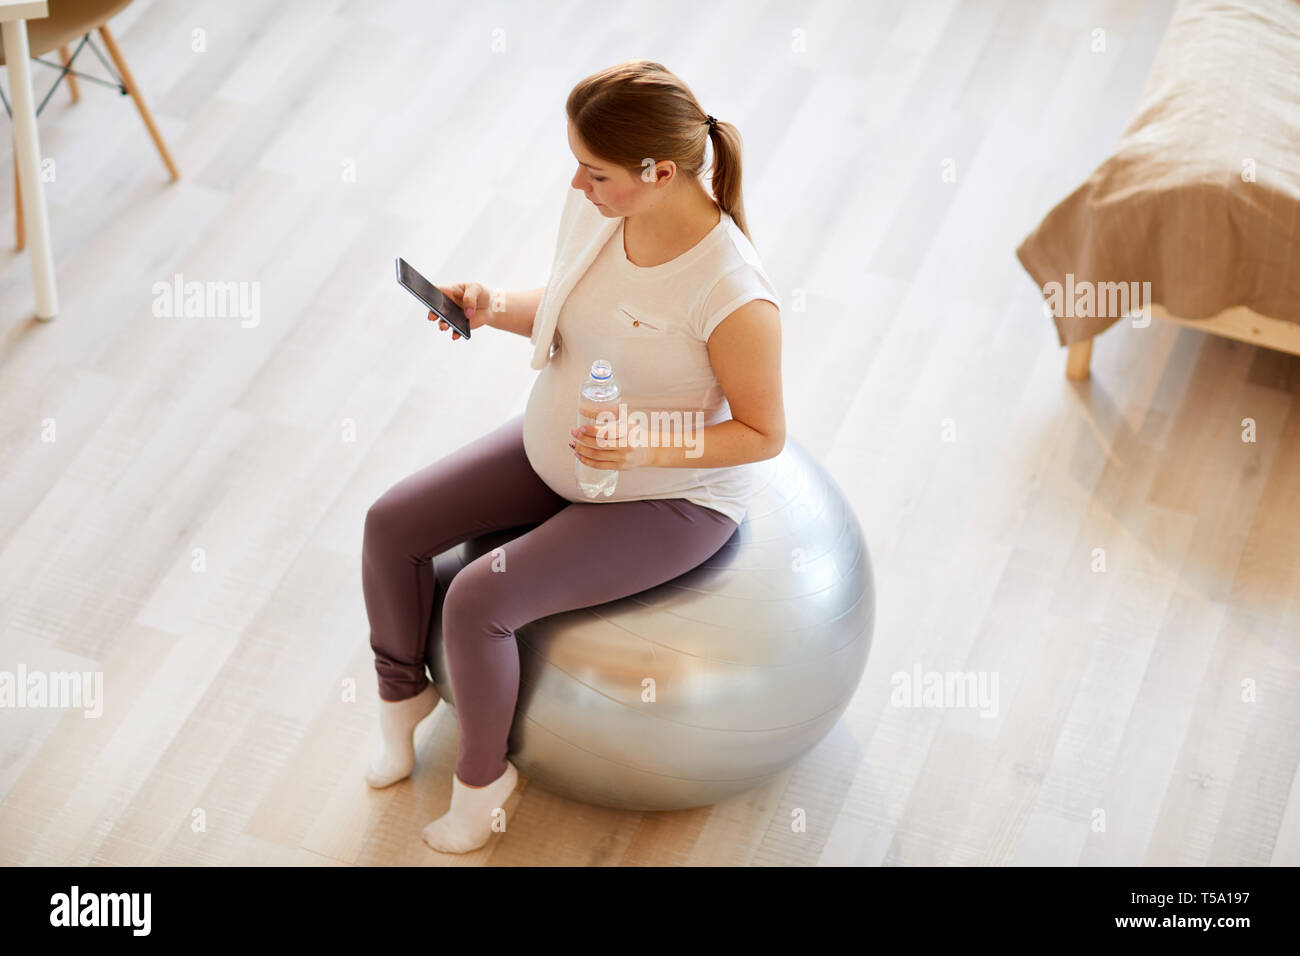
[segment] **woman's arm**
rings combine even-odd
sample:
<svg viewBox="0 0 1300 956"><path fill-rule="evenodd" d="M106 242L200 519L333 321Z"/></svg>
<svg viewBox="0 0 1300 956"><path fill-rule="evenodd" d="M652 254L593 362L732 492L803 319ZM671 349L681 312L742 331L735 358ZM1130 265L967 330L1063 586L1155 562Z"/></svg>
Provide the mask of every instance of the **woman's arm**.
<svg viewBox="0 0 1300 956"><path fill-rule="evenodd" d="M489 315L487 324L493 328L517 334L527 338L531 337L533 324L545 287L523 291L495 292L490 295Z"/></svg>
<svg viewBox="0 0 1300 956"><path fill-rule="evenodd" d="M774 303L758 298L743 305L717 326L707 342L711 364L732 414L732 419L702 429L691 441L652 449L652 467L720 468L775 457L783 450L785 442L785 419L782 394L780 313Z"/></svg>

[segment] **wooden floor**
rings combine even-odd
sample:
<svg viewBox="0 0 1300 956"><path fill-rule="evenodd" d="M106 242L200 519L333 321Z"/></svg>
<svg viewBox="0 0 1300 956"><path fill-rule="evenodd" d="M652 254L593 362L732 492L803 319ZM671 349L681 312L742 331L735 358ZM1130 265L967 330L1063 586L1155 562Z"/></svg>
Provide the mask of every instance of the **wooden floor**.
<svg viewBox="0 0 1300 956"><path fill-rule="evenodd" d="M1162 324L1108 330L1094 348L1090 381L1068 383L1055 333L1012 250L1028 230L1106 155L1130 116L1172 9L1172 0L670 4L648 19L643 5L403 3L139 0L113 21L121 45L183 172L172 185L130 102L87 82L74 106L61 88L39 118L62 305L54 323L34 321L28 255L0 252L0 669L102 670L107 701L102 718L39 708L0 711L0 864L1294 864L1300 861L1300 404L1300 359ZM423 845L419 829L447 806L457 741L447 713L422 725L414 779L379 793L363 784L377 708L358 560L365 509L390 484L521 411L534 378L526 340L499 332L456 344L434 330L391 277L398 253L436 278L523 289L544 284L572 159L565 138L563 99L582 75L634 55L663 61L746 138L745 201L756 244L784 299L787 431L824 461L853 501L872 550L879 598L874 646L859 692L829 737L775 784L709 809L644 815L578 805L521 782L508 831L473 856L444 858ZM998 712L891 706L892 676L915 669L996 674ZM183 279L258 283L260 320L155 316L153 285ZM807 811L807 832L791 832L793 809ZM1243 418L1256 421L1256 442L1241 441ZM11 237L10 189L0 233Z"/></svg>

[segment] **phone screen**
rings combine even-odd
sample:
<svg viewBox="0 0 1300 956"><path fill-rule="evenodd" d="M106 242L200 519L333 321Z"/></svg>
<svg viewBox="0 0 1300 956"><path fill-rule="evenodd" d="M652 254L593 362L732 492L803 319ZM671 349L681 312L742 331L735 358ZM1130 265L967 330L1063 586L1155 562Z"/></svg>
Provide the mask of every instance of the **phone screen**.
<svg viewBox="0 0 1300 956"><path fill-rule="evenodd" d="M470 329L468 319L457 305L402 258L398 256L396 263L398 282L458 332L466 339L470 338Z"/></svg>

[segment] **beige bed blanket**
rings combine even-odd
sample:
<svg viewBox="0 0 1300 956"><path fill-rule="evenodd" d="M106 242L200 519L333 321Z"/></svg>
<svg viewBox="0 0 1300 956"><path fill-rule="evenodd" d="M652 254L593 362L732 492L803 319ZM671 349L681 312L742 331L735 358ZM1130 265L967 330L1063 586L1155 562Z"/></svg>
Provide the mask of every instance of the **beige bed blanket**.
<svg viewBox="0 0 1300 956"><path fill-rule="evenodd" d="M1300 0L1250 0L1246 2L1182 0L1176 9L1137 108L1113 155L1050 213L1016 250L1020 262L1045 292L1062 346L1092 337L1118 321L1115 294L1102 295L1102 283L1148 283L1151 300L1182 319L1208 318L1227 308L1244 305L1265 316L1300 324ZM1077 290L1071 303L1063 289Z"/></svg>

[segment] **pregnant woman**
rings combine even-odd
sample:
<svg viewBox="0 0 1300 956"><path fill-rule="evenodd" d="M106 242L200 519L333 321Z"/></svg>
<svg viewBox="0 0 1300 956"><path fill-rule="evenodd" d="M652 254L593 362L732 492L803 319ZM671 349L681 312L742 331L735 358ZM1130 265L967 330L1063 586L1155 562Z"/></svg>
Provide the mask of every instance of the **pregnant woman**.
<svg viewBox="0 0 1300 956"><path fill-rule="evenodd" d="M778 455L785 443L779 300L748 237L741 196L741 142L734 127L707 114L681 80L658 63L638 59L616 65L580 81L567 99L568 141L578 164L566 202L551 276L544 289L491 295L477 282L442 287L469 315L472 329L485 326L529 337L534 343L533 367L540 369L524 413L400 481L374 502L366 516L363 547L363 588L378 676L381 748L366 776L372 787L386 787L410 775L414 767L413 730L440 700L426 674L425 649L437 585L430 558L474 536L529 524L536 527L458 570L444 594L442 633L461 735L449 810L422 831L427 844L442 852L466 852L484 846L518 779L506 752L520 683L515 629L541 617L614 600L661 584L702 564L728 540L744 517L758 461ZM620 439L613 431L575 433L579 386L597 358L611 362L627 411L672 410L703 425L691 442L654 438L650 445ZM576 483L575 462L620 472L614 496L589 501ZM710 194L701 176L709 143L713 150Z"/></svg>

